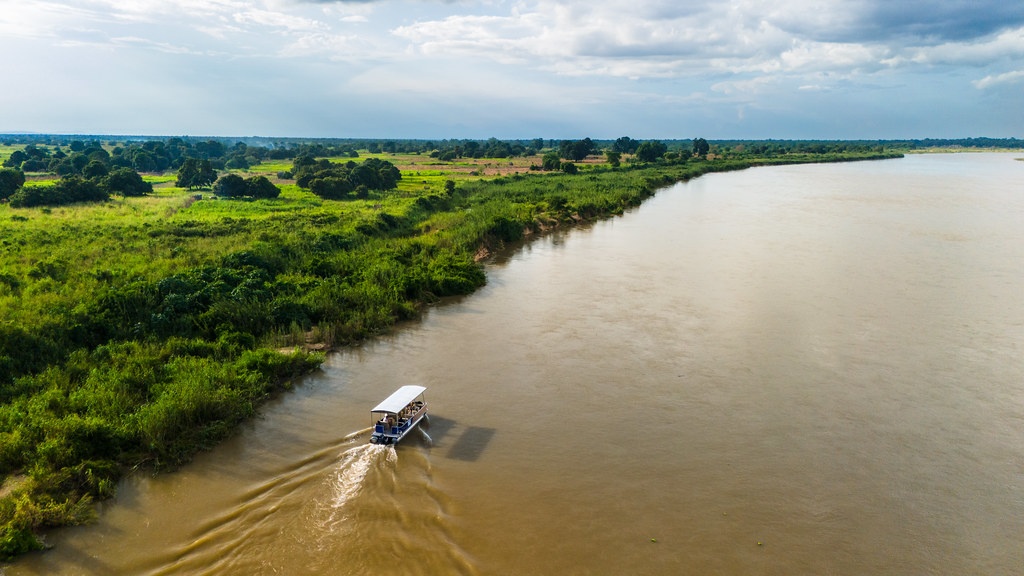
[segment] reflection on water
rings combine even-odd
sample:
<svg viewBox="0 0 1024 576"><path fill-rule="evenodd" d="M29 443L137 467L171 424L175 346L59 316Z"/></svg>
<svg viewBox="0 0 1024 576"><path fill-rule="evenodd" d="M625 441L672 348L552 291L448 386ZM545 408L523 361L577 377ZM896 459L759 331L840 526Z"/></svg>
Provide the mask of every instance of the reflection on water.
<svg viewBox="0 0 1024 576"><path fill-rule="evenodd" d="M7 574L594 574L1013 574L1024 565L1024 441L1024 274L1024 164L1005 154L919 156L885 162L765 168L704 177L666 190L624 217L543 237L490 266L488 286L473 296L430 310L423 321L329 359L322 372L270 405L237 436L174 475L129 478L96 526L59 531L50 538L56 549L21 560ZM431 409L430 427L394 448L367 445L368 410L402 383L424 382Z"/></svg>

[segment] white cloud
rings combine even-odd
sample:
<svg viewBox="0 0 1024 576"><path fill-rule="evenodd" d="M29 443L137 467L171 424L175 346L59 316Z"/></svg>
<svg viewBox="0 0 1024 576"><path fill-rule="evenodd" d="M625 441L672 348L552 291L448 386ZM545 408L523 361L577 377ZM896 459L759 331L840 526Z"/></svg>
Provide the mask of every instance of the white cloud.
<svg viewBox="0 0 1024 576"><path fill-rule="evenodd" d="M990 75L974 82L973 83L976 88L984 90L1002 84L1015 83L1024 81L1024 70L1018 70L995 75Z"/></svg>
<svg viewBox="0 0 1024 576"><path fill-rule="evenodd" d="M712 90L728 95L741 95L750 97L763 92L769 89L772 89L780 83L780 79L775 76L761 76L746 80L728 81L715 83L711 86Z"/></svg>
<svg viewBox="0 0 1024 576"><path fill-rule="evenodd" d="M369 57L367 52L359 50L356 36L350 36L320 33L312 33L293 37L288 43L281 47L279 54L284 57L293 58L316 56L324 56L332 60L345 60Z"/></svg>
<svg viewBox="0 0 1024 576"><path fill-rule="evenodd" d="M233 16L234 20L240 24L254 24L265 27L281 28L291 31L301 31L322 30L328 28L325 24L314 19L273 11L252 9L236 12Z"/></svg>
<svg viewBox="0 0 1024 576"><path fill-rule="evenodd" d="M80 26L86 22L96 20L95 14L89 10L56 2L15 2L6 4L0 12L0 36L9 37L55 37L59 28Z"/></svg>
<svg viewBox="0 0 1024 576"><path fill-rule="evenodd" d="M807 103L884 100L886 110L934 93L949 99L1024 80L1024 5L1003 0L969 0L941 3L937 0L692 0L489 0L482 2L438 0L315 1L293 0L9 0L0 11L0 51L19 55L18 70L26 84L48 81L44 73L57 63L69 70L103 70L102 86L95 86L95 101L105 104L146 81L165 82L162 90L187 93L201 79L219 78L225 94L235 89L251 102L279 109L285 100L317 103L290 107L296 115L344 95L349 109L361 103L384 108L395 99L410 107L426 101L456 117L475 99L488 119L495 102L517 102L517 108L557 123L571 114L556 102L572 102L572 117L621 110L631 118L690 115L765 125L766 111L810 118ZM29 110L39 101L9 93L0 104L12 109ZM1024 106L1012 90L993 92L1003 106ZM237 72L243 59L252 70L267 71L264 79ZM79 86L88 92L92 76L83 73ZM273 82L277 90L262 97L262 86ZM139 71L163 71L143 80ZM39 103L39 119L46 120L45 106Z"/></svg>
<svg viewBox="0 0 1024 576"><path fill-rule="evenodd" d="M393 33L410 41L422 54L470 54L502 62L531 61L538 68L565 74L591 74L627 77L665 77L703 74L709 71L729 73L764 72L790 73L825 70L865 74L897 67L915 67L962 63L987 64L998 58L1024 57L1024 28L1011 28L990 36L936 43L934 37L916 37L905 32L914 27L900 21L890 32L879 23L876 29L866 29L874 14L886 10L873 2L804 0L784 2L752 0L713 3L697 2L625 2L621 0L595 0L585 3L567 3L541 0L520 3L509 13L484 16L455 16L398 27Z"/></svg>
<svg viewBox="0 0 1024 576"><path fill-rule="evenodd" d="M161 52L172 54L197 54L189 48L164 42L157 42L146 38L132 37L120 37L112 39L112 43L118 46L123 46L127 47L136 46L141 46L155 49Z"/></svg>
<svg viewBox="0 0 1024 576"><path fill-rule="evenodd" d="M615 0L569 3L541 0L521 3L508 15L470 16L450 16L442 20L426 21L396 28L393 33L408 40L423 54L469 54L502 62L531 62L538 68L570 75L604 75L630 78L694 76L707 73L788 72L831 69L856 70L879 67L879 61L888 56L888 47L856 43L824 42L808 39L786 29L810 29L828 25L820 14L829 12L809 2L772 3L750 0L717 3L695 2L656 2L640 3ZM840 13L843 3L831 2Z"/></svg>

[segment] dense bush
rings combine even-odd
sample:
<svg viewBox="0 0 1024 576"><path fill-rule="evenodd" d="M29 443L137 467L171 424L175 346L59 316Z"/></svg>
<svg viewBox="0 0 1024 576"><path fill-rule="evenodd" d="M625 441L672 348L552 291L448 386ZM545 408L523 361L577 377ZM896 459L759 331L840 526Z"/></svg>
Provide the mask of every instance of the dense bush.
<svg viewBox="0 0 1024 576"><path fill-rule="evenodd" d="M333 163L325 159L316 160L308 156L296 157L291 171L298 185L325 199L344 199L352 196L365 198L367 193L359 191L384 191L396 188L401 176L400 171L390 162L374 158L370 158L360 163L349 161L344 164Z"/></svg>
<svg viewBox="0 0 1024 576"><path fill-rule="evenodd" d="M63 178L52 186L41 186L23 187L17 192L10 196L10 205L15 207L56 206L84 202L95 202L109 200L109 193L94 181L78 176L69 176Z"/></svg>
<svg viewBox="0 0 1024 576"><path fill-rule="evenodd" d="M218 196L225 197L240 197L246 195L246 184L244 179L240 175L230 173L219 177L213 186L213 193Z"/></svg>
<svg viewBox="0 0 1024 576"><path fill-rule="evenodd" d="M136 196L142 196L153 192L153 188L152 184L145 182L139 174L134 170L130 168L115 168L105 175L100 184L103 189L112 194L118 194L125 197Z"/></svg>
<svg viewBox="0 0 1024 576"><path fill-rule="evenodd" d="M0 168L0 201L7 199L25 184L25 175L21 170L10 168Z"/></svg>
<svg viewBox="0 0 1024 576"><path fill-rule="evenodd" d="M256 199L269 199L276 198L281 194L281 189L264 176L259 175L246 179L246 191L247 195Z"/></svg>
<svg viewBox="0 0 1024 576"><path fill-rule="evenodd" d="M276 198L280 195L281 189L264 176L255 176L244 179L236 174L226 174L218 179L213 186L213 192L218 196L231 198L236 197L248 197L256 199L269 199Z"/></svg>

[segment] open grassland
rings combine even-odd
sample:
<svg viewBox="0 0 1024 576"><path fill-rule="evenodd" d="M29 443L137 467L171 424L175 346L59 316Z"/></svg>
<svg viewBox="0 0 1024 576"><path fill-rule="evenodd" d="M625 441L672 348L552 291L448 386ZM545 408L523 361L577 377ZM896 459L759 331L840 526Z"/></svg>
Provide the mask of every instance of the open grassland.
<svg viewBox="0 0 1024 576"><path fill-rule="evenodd" d="M241 174L265 174L283 186L280 197L272 200L215 199L208 190L190 191L174 187L174 174L145 176L156 188L149 196L54 208L14 208L0 203L0 472L5 479L0 498L0 556L8 557L39 546L38 530L88 520L94 499L108 497L123 471L144 464L158 468L178 465L222 437L265 398L323 361L322 349L358 341L417 314L421 307L442 297L470 293L486 281L479 259L506 244L555 226L621 213L664 185L705 173L768 164L869 159L870 154L801 155L779 157L701 160L612 169L599 160L584 162L580 174L531 172L539 157L442 162L420 155L380 155L402 169L399 188L360 200L326 201L276 175L291 167L280 163L255 165Z"/></svg>
<svg viewBox="0 0 1024 576"><path fill-rule="evenodd" d="M2 144L0 144L0 165L9 158L14 151L19 150L23 148L23 146L17 146Z"/></svg>

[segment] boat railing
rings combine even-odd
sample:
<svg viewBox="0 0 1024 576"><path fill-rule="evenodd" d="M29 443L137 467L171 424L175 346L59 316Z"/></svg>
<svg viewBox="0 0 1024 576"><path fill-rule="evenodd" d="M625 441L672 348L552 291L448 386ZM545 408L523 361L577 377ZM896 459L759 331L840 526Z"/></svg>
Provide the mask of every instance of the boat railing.
<svg viewBox="0 0 1024 576"><path fill-rule="evenodd" d="M399 436L411 428L426 412L425 402L417 401L410 404L402 411L398 413L387 413L386 416L392 422L386 422L384 417L374 423L374 433L383 435L394 436Z"/></svg>

